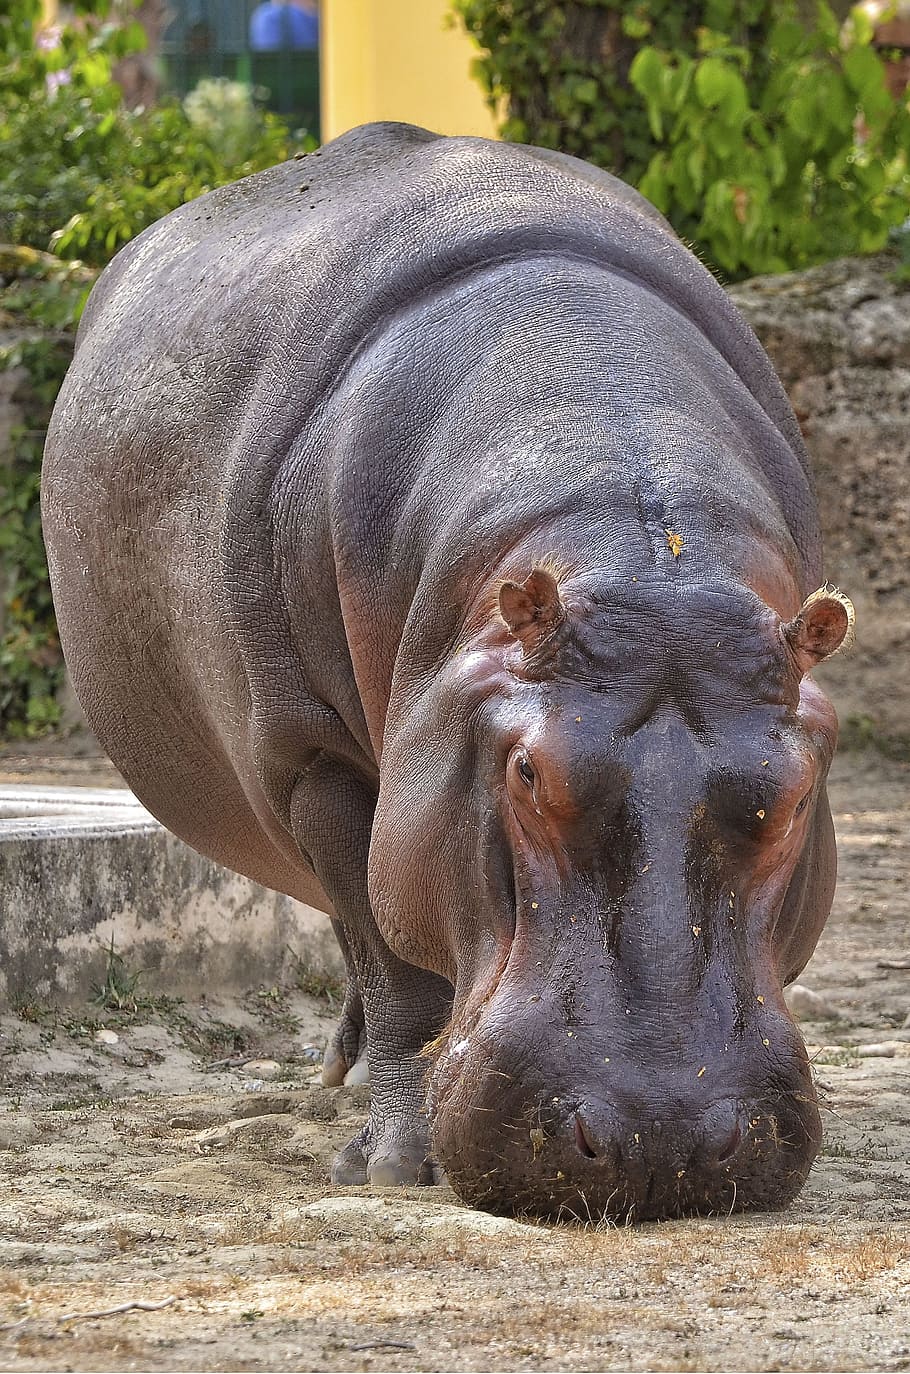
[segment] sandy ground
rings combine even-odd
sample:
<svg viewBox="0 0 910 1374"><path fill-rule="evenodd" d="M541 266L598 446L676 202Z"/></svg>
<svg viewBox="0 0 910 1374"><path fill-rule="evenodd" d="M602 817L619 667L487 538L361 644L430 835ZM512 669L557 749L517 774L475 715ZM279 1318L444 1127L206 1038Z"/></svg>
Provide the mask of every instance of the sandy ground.
<svg viewBox="0 0 910 1374"><path fill-rule="evenodd" d="M329 1003L296 990L254 989L241 1002L190 1007L159 1002L118 1013L100 1005L76 1014L28 1004L0 1024L0 1367L18 1370L520 1370L910 1370L910 994L907 863L910 846L910 769L855 755L839 760L832 792L840 841L841 877L834 915L802 982L821 993L839 1017L804 1023L824 1108L826 1143L805 1192L787 1213L685 1221L623 1229L530 1226L469 1212L442 1188L383 1194L333 1189L327 1184L327 1162L364 1116L367 1089L323 1090L312 1062L333 1020ZM68 781L98 781L97 768L74 761ZM265 1058L275 1061L273 1080L243 1064ZM158 1305L110 1316L92 1315L130 1302ZM20 770L36 781L49 780L29 760Z"/></svg>

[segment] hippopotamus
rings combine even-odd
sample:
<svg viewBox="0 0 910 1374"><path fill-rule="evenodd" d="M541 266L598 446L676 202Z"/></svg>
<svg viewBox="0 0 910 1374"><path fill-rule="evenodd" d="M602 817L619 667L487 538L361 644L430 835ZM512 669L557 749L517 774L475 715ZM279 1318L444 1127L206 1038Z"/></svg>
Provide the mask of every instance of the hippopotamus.
<svg viewBox="0 0 910 1374"><path fill-rule="evenodd" d="M336 1084L367 1055L371 1088L369 1120L332 1165L337 1185L450 1184L471 1205L533 1216L640 1220L786 1205L803 1185L821 1137L808 1056L781 993L809 959L832 903L836 859L825 781L836 740L836 715L811 674L849 635L851 604L824 580L813 486L797 423L766 355L717 282L650 204L608 173L553 151L378 123L182 206L124 247L94 286L48 436L43 489L44 526L62 644L75 688L97 736L144 805L201 854L330 915L349 970L342 1018L325 1056L325 1081Z"/></svg>

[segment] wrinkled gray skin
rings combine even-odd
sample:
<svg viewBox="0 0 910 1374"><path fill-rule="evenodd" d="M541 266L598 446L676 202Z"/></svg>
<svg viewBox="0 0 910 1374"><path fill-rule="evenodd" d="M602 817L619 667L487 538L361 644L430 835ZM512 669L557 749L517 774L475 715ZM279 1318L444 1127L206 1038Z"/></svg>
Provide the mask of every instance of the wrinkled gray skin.
<svg viewBox="0 0 910 1374"><path fill-rule="evenodd" d="M818 530L803 450L792 413L761 349L718 286L648 204L607 174L555 153L378 124L182 207L122 250L93 291L48 439L42 502L65 658L92 726L140 800L186 842L225 865L332 914L349 964L349 993L326 1073L335 1082L359 1056L365 1021L373 1099L370 1122L335 1164L336 1182L431 1182L440 1160L464 1197L491 1208L639 1217L784 1203L798 1190L818 1145L818 1119L804 1051L780 993L809 957L830 905L835 865L824 781L837 730L831 711L805 672L832 644L800 657L801 603L822 581ZM425 1113L430 1069L431 1153Z"/></svg>

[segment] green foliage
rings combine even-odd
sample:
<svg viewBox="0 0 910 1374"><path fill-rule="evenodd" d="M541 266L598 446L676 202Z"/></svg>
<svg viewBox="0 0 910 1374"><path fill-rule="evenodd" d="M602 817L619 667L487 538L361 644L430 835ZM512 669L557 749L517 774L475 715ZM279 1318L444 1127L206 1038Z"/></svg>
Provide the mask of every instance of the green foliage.
<svg viewBox="0 0 910 1374"><path fill-rule="evenodd" d="M644 102L629 79L629 69L643 41L662 53L695 53L697 29L707 24L729 33L730 41L752 49L777 0L567 0L453 0L455 13L482 49L474 70L493 109L504 111L503 138L560 149L609 169L635 184L655 151L655 131Z"/></svg>
<svg viewBox="0 0 910 1374"><path fill-rule="evenodd" d="M801 21L795 0L634 0L583 0L559 5L548 0L455 0L455 10L483 49L475 68L492 105L505 108L504 137L563 149L621 174L663 210L678 232L731 278L798 268L841 255L876 251L910 212L910 112L886 88L882 61L870 46L871 26L860 10L842 27L826 3L817 4L814 23Z"/></svg>
<svg viewBox="0 0 910 1374"><path fill-rule="evenodd" d="M145 44L144 30L131 20L135 0L84 0L69 7L76 19L37 45L34 40L41 0L12 0L0 9L0 288L0 326L11 324L13 343L0 349L0 371L22 368L25 378L17 388L26 420L12 435L12 451L0 456L0 736L35 736L59 721L56 694L63 678L38 511L39 474L46 426L71 353L73 332L88 290L87 273L29 250L52 247L55 253L102 267L124 243L158 218L205 191L289 157L291 135L280 119L259 109L247 88L223 81L205 81L182 103L171 101L149 110L126 111L112 73L116 61Z"/></svg>
<svg viewBox="0 0 910 1374"><path fill-rule="evenodd" d="M695 242L730 277L795 269L840 256L879 250L910 211L910 114L887 92L881 60L868 45L868 34L855 24L842 34L826 6L821 5L817 28L807 31L791 17L778 19L767 33L764 72L757 79L751 53L729 44L721 34L703 29L696 56L660 53L651 45L640 50L629 76L644 100L658 149L638 186L664 212L682 236Z"/></svg>
<svg viewBox="0 0 910 1374"><path fill-rule="evenodd" d="M56 694L62 679L62 663L57 636L39 517L39 477L45 432L55 398L72 354L70 328L81 310L92 274L29 250L0 249L0 278L12 278L12 283L0 295L0 320L14 325L13 343L0 348L0 372L14 370L21 377L15 393L25 419L12 431L10 449L0 457L0 736L25 737L40 735L59 722Z"/></svg>
<svg viewBox="0 0 910 1374"><path fill-rule="evenodd" d="M257 108L247 87L224 81L206 81L182 103L170 101L148 110L124 110L111 70L116 60L143 45L144 33L137 24L103 22L111 6L98 0L81 27L63 28L56 46L35 47L24 15L38 8L31 0L14 0L11 18L0 19L0 81L5 97L0 120L0 241L30 244L101 265L138 232L180 204L208 190L281 161L290 155L290 132L277 116Z"/></svg>
<svg viewBox="0 0 910 1374"><path fill-rule="evenodd" d="M112 933L107 953L107 962L103 983L94 989L94 1000L97 1005L107 1011L134 1014L140 1009L142 994L137 990L142 975L140 971L132 972L128 969L123 956L116 951Z"/></svg>
<svg viewBox="0 0 910 1374"><path fill-rule="evenodd" d="M893 232L891 239L898 252L898 264L894 274L895 280L903 286L910 286L910 219L901 228Z"/></svg>

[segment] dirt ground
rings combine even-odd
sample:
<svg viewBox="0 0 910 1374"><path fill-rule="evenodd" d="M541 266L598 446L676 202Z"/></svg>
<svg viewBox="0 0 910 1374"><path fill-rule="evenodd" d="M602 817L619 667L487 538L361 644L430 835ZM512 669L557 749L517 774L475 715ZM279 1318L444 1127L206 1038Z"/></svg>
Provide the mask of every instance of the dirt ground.
<svg viewBox="0 0 910 1374"><path fill-rule="evenodd" d="M834 914L802 982L823 995L833 1016L803 1024L824 1106L825 1145L802 1197L786 1213L701 1219L617 1229L525 1225L468 1211L445 1189L379 1193L334 1189L327 1182L329 1157L348 1139L367 1109L367 1089L322 1089L314 1061L334 1018L327 997L260 987L236 1003L189 1006L144 998L121 969L102 1005L76 1013L28 1003L0 1023L0 1366L12 1370L910 1370L910 938L907 879L910 850L910 768L857 753L838 759L832 791L840 844L841 876ZM77 759L43 772L39 760L6 760L5 776L41 781L102 782L93 761ZM149 1304L115 1315L96 1315L127 1304ZM118 995L128 1010L110 1010Z"/></svg>

